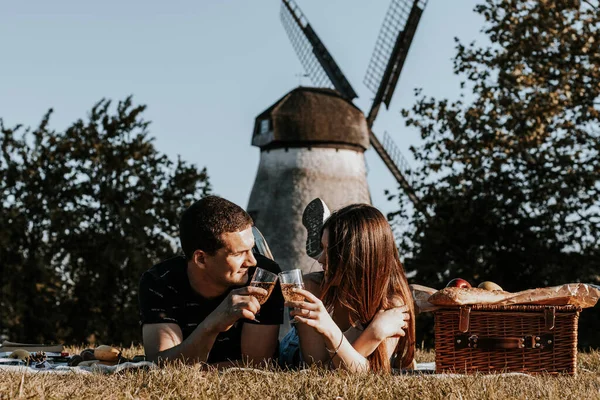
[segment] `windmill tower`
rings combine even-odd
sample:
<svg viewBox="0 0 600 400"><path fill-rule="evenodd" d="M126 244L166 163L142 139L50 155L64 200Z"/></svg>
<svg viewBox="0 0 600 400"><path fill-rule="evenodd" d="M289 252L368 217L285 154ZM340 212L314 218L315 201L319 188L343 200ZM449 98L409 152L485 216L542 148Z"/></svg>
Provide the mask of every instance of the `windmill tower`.
<svg viewBox="0 0 600 400"><path fill-rule="evenodd" d="M365 114L352 103L357 94L297 5L291 0L282 0L281 19L290 39L306 71L316 87L312 88L300 87L291 91L262 113L256 117L251 144L261 149L258 171L247 209L266 238L276 259L283 269L301 268L306 272L319 269L305 251L306 231L301 222L303 209L314 197L321 197L333 210L355 202L371 203L368 189L364 152L372 146L418 210L425 213L406 176L408 165L387 133L382 143L373 132L372 127L382 103L388 107L418 24L427 0L393 0L384 20L364 82L375 94L369 113Z"/></svg>

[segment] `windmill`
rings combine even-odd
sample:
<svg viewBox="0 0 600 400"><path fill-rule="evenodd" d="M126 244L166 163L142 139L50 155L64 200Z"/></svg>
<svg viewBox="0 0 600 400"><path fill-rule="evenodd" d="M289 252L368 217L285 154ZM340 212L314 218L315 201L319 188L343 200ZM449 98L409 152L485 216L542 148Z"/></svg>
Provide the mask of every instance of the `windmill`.
<svg viewBox="0 0 600 400"><path fill-rule="evenodd" d="M284 269L301 268L307 272L314 267L304 251L306 232L300 221L303 209L310 200L319 196L334 209L353 202L370 202L364 158L364 152L369 146L373 147L418 211L426 213L407 177L408 164L388 134L381 142L372 129L382 103L388 108L427 0L392 0L383 22L364 81L365 85L375 94L369 113L359 110L352 102L357 94L294 0L282 0L281 9L282 23L303 66L316 88L296 88L256 117L252 144L261 148L261 158L257 175L247 209L270 244L275 258Z"/></svg>

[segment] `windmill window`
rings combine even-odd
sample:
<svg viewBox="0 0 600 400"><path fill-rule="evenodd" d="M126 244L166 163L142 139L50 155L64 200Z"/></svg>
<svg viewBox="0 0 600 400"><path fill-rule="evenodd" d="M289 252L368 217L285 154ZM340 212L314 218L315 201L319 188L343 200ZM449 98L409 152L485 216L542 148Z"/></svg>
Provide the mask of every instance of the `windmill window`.
<svg viewBox="0 0 600 400"><path fill-rule="evenodd" d="M265 119L260 121L260 129L259 133L262 134L269 132L270 128L270 121L269 119Z"/></svg>

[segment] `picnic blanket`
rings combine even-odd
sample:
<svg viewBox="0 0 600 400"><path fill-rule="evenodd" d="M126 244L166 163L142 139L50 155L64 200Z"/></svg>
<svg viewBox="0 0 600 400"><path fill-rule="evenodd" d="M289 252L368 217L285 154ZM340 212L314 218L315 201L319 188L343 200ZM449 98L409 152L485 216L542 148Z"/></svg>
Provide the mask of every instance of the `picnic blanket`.
<svg viewBox="0 0 600 400"><path fill-rule="evenodd" d="M28 366L23 363L21 364L14 363L11 365L8 360L15 361L11 359L0 359L0 372L9 372L23 374L38 374L42 373L63 374L86 374L97 373L110 374L119 373L124 371L143 370L150 370L158 368L156 364L147 361L133 362L126 362L112 366L99 364L95 364L92 366L80 366L72 367L65 365L60 365L52 364L46 361ZM4 365L2 361L6 362Z"/></svg>

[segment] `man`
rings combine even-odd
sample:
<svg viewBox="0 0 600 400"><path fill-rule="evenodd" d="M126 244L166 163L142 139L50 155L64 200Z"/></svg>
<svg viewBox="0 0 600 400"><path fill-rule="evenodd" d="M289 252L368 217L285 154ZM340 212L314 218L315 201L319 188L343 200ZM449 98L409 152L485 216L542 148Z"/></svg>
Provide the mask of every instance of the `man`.
<svg viewBox="0 0 600 400"><path fill-rule="evenodd" d="M283 322L283 298L279 285L273 291L269 299L261 306L254 295L267 294L264 289L247 286L256 266L274 273L280 272L279 266L274 262L258 254L253 254L254 238L252 230L253 222L250 216L238 206L220 197L208 196L196 202L185 211L180 222L180 241L185 256L174 257L154 266L143 274L140 282L139 299L144 348L148 359L157 362L180 360L190 363L205 362L222 366L238 359L256 364L275 356L277 350L279 325Z"/></svg>

